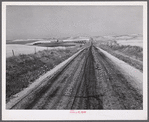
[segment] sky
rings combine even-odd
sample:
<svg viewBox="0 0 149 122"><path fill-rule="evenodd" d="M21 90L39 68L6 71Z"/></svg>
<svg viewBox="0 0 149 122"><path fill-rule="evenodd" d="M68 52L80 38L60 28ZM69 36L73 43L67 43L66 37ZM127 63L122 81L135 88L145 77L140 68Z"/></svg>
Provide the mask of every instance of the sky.
<svg viewBox="0 0 149 122"><path fill-rule="evenodd" d="M16 6L12 5L14 6L7 6L6 11L6 39L9 40L20 39L43 38L53 38L80 36L95 36L114 35L137 34L142 34L143 32L143 7L141 6Z"/></svg>

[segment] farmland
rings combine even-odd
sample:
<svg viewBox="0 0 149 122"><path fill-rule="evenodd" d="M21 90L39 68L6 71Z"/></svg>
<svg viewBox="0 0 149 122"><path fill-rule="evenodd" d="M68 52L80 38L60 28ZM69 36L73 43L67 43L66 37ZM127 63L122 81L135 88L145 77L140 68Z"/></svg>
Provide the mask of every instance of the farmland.
<svg viewBox="0 0 149 122"><path fill-rule="evenodd" d="M134 46L143 47L143 41L141 40L117 40L117 44L118 43L121 45L129 45Z"/></svg>
<svg viewBox="0 0 149 122"><path fill-rule="evenodd" d="M6 61L7 66L6 67L6 90L7 88L6 92L7 96L6 95L7 101L12 97L12 96L20 91L25 88L36 79L48 71L53 68L61 62L65 60L79 50L79 48L70 48L66 49L62 49L56 50L58 49L47 50L39 51L35 54L29 54L25 55L25 54L20 55L7 58Z"/></svg>
<svg viewBox="0 0 149 122"><path fill-rule="evenodd" d="M25 39L27 40L21 39L23 40L7 40L6 43L6 57L9 57L14 55L16 56L20 54L30 54L35 53L42 50L49 49L49 50L54 49L65 49L71 47L83 46L86 42L87 41L81 40L81 41L76 39L75 42L73 39L69 40L65 39L67 40L61 41L63 40L53 39Z"/></svg>
<svg viewBox="0 0 149 122"><path fill-rule="evenodd" d="M95 40L98 42L108 43L112 41L113 41L122 46L122 45L129 46L127 45L133 46L137 46L143 48L143 35L141 34L130 34L126 35L115 35L111 36L113 35L109 36L98 36L94 37L94 41Z"/></svg>
<svg viewBox="0 0 149 122"><path fill-rule="evenodd" d="M100 37L100 40L91 38L90 39L89 43L82 41L56 41L52 42L40 41L24 44L11 44L18 47L25 46L26 50L22 48L20 50L27 52L32 52L32 54L20 54L19 53L17 57L14 50L15 55L10 57L6 59L6 97L7 107L11 109L117 109L142 109L142 91L143 53L143 49L137 46L123 45L120 44L109 36L110 37ZM128 38L128 36L121 37L113 37L121 39ZM131 71L127 72L128 68ZM39 47L41 51L37 50ZM17 102L12 103L13 100ZM65 60L69 58L71 60ZM134 101L131 104L130 101ZM76 53L75 56L72 54ZM120 65L118 63L119 61Z"/></svg>
<svg viewBox="0 0 149 122"><path fill-rule="evenodd" d="M19 41L13 41L9 40L5 42L7 43L5 44L24 44L22 45L29 43L33 43L39 40L29 40L21 41L17 40Z"/></svg>
<svg viewBox="0 0 149 122"><path fill-rule="evenodd" d="M45 109L55 110L60 109L70 110L79 109L114 110L128 110L132 109L141 110L143 109L142 82L143 75L140 71L135 69L126 63L119 63L122 61L114 57L109 56L99 48L90 43L90 44L78 52L76 56L72 58L72 60L58 70L52 75L52 74L48 72L44 75L45 77L40 78L28 87L28 88L17 94L16 94L14 99L7 103L7 109L34 109L38 110ZM55 62L59 59L57 54ZM41 59L42 60L46 61L43 56ZM42 64L39 70L41 73ZM120 68L119 66L122 64L124 65ZM37 64L41 64L38 61ZM128 72L127 74L127 70L131 70ZM46 63L51 62L50 60Z"/></svg>
<svg viewBox="0 0 149 122"><path fill-rule="evenodd" d="M31 46L24 45L12 44L7 44L6 47L6 57L10 57L13 56L12 49L14 51L14 55L16 56L22 54L28 54L35 53L36 50L36 52L47 49L46 47Z"/></svg>
<svg viewBox="0 0 149 122"><path fill-rule="evenodd" d="M75 42L58 42L54 41L50 42L51 41L46 41L46 39L34 39L32 40L28 39L26 40L13 40L15 41L8 40L6 46L6 58L7 56L6 63L6 82L6 91L7 97L6 95L7 102L10 98L14 97L12 96L25 88L35 80L45 73L53 68L60 63L65 60L79 50L83 45L80 46L81 43Z"/></svg>
<svg viewBox="0 0 149 122"><path fill-rule="evenodd" d="M143 70L143 48L137 46L133 46L127 45L128 46L122 45L120 45L116 43L117 44L112 45L104 44L96 43L97 46L111 54L121 60L138 69L142 72Z"/></svg>

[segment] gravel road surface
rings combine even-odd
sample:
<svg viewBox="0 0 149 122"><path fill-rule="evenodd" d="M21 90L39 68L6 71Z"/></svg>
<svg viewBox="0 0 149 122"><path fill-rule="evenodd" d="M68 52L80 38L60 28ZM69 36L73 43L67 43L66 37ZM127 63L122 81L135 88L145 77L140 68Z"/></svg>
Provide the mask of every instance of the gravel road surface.
<svg viewBox="0 0 149 122"><path fill-rule="evenodd" d="M59 73L55 75L56 76L43 83L29 94L12 107L11 109L48 109L52 110L59 109L87 109L91 110L94 109L99 110L105 109L103 110L108 110L115 109L113 110L132 109L143 109L143 97L129 82L125 77L112 63L109 58L108 58L98 49L92 45L88 47L83 51L72 61Z"/></svg>

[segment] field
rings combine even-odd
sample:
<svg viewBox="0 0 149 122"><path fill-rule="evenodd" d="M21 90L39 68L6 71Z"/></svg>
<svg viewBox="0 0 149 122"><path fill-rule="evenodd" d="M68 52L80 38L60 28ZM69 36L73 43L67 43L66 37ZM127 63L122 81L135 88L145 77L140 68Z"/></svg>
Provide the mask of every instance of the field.
<svg viewBox="0 0 149 122"><path fill-rule="evenodd" d="M9 40L5 41L7 42L6 47L6 57L9 57L15 55L16 56L20 54L28 54L35 53L42 50L46 49L50 49L49 50L57 48L58 49L64 49L70 47L78 46L82 46L87 42L80 40L76 40L74 41L73 39L68 41L68 40L61 41L57 39L58 40L54 40L50 39L52 40L48 39L50 40L42 39L35 39L31 40L27 39L28 40L15 40L13 41ZM13 53L14 51L14 54Z"/></svg>
<svg viewBox="0 0 149 122"><path fill-rule="evenodd" d="M6 44L12 44L27 45L34 45L43 46L50 47L65 46L63 47L67 46L65 47L70 46L74 46L78 44L86 43L86 42L89 38L76 37L72 38L70 37L66 37L68 38L60 38L54 39L56 38L51 39L53 38L49 38L33 39L24 39L10 40L6 40Z"/></svg>
<svg viewBox="0 0 149 122"><path fill-rule="evenodd" d="M120 45L124 45L128 46L128 45L132 46L136 46L144 48L143 47L143 35L141 34L129 34L127 35L121 35L113 36L115 35L111 36L98 36L94 37L94 40L99 42L99 41L104 43L108 43L109 42L114 41L118 44Z"/></svg>
<svg viewBox="0 0 149 122"><path fill-rule="evenodd" d="M12 40L7 40L6 49L6 58L7 56L6 63L6 94L7 94L6 98L8 102L11 97L14 97L12 96L25 88L30 84L33 82L42 75L53 68L60 63L65 60L76 52L83 47L84 43L83 41L79 42L79 41L60 41L49 41L44 39L40 39L36 40L35 39L31 40L27 39L29 40L18 40L10 41Z"/></svg>
<svg viewBox="0 0 149 122"><path fill-rule="evenodd" d="M117 45L111 45L113 46L105 45L100 45L100 44L97 46L104 50L116 57L121 60L122 60L132 66L138 69L142 72L143 72L143 49L141 47L133 46L127 46L121 45L123 46Z"/></svg>
<svg viewBox="0 0 149 122"><path fill-rule="evenodd" d="M41 77L28 88L23 90L21 93L14 95L14 99L7 103L7 109L17 109L50 110L64 110L62 109L68 110L72 109L73 110L77 109L90 110L135 110L142 110L143 108L142 83L143 77L142 73L129 65L123 62L112 56L108 53L102 52L104 51L94 46L91 42L90 45L85 47L81 52L80 50L77 56L66 65L62 68L55 68L60 69L54 74L56 75L51 75L51 72L47 73ZM54 62L58 60L60 56L56 53L56 59ZM46 67L41 65L39 69L38 71L41 72L43 67ZM42 56L41 61L47 61ZM36 63L40 65L40 61ZM49 60L53 57L50 56ZM69 53L69 50L65 51ZM62 52L61 56L64 56ZM32 65L28 66L31 67Z"/></svg>
<svg viewBox="0 0 149 122"><path fill-rule="evenodd" d="M94 42L96 46L101 48L109 53L113 55L121 60L122 60L132 66L138 69L142 72L143 70L143 35L141 34L129 34L127 35L108 36L98 36L94 37Z"/></svg>
<svg viewBox="0 0 149 122"><path fill-rule="evenodd" d="M117 40L117 44L118 43L121 45L129 45L134 46L143 47L143 40Z"/></svg>
<svg viewBox="0 0 149 122"><path fill-rule="evenodd" d="M53 68L57 65L65 60L76 52L80 49L82 48L85 43L83 41L60 42L52 42L50 43L37 41L37 42L30 43L30 47L26 42L26 45L22 44L7 44L7 51L6 56L7 54L6 65L6 99L7 103L11 98L13 98L15 94L21 91L32 83L42 75ZM121 60L122 60L127 63L143 72L143 49L142 47L126 45L122 45L117 42L118 41L108 40L113 38L109 37L100 37L100 41L96 38L98 40L93 40L93 41L96 46L101 48ZM121 43L120 37L117 37ZM13 57L13 53L14 51L14 55Z"/></svg>
<svg viewBox="0 0 149 122"><path fill-rule="evenodd" d="M20 54L28 54L35 53L36 50L36 52L47 49L46 47L31 46L24 45L12 44L7 44L6 47L6 57L10 57L13 56L12 49L14 51L14 55L16 56Z"/></svg>
<svg viewBox="0 0 149 122"><path fill-rule="evenodd" d="M13 95L17 93L25 88L35 80L48 71L53 68L61 62L65 60L79 50L81 48L68 48L66 49L60 49L58 50L54 49L50 50L46 50L40 51L35 54L30 54L26 55L24 54L17 56L10 57L6 59L6 98L6 99L8 103L9 99L13 97Z"/></svg>
<svg viewBox="0 0 149 122"><path fill-rule="evenodd" d="M8 40L7 39L6 44L22 44L33 43L37 41L39 40L30 40L26 41L28 40L22 41L14 41Z"/></svg>

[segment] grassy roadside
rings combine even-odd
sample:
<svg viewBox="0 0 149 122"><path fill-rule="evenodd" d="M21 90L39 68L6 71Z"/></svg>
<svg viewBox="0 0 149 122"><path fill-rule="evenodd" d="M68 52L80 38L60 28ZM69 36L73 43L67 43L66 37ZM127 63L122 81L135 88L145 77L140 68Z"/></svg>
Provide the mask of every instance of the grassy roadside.
<svg viewBox="0 0 149 122"><path fill-rule="evenodd" d="M120 52L128 56L140 61L143 61L143 48L137 46L133 46L127 45L128 46L122 45L120 46L109 46L112 50Z"/></svg>
<svg viewBox="0 0 149 122"><path fill-rule="evenodd" d="M138 69L142 72L143 72L143 62L142 64L143 57L142 50L144 50L136 46L114 46L102 45L98 45L100 48L106 51L119 59L122 60L132 66Z"/></svg>
<svg viewBox="0 0 149 122"><path fill-rule="evenodd" d="M35 54L21 55L7 58L6 61L6 102L8 102L13 96L14 95L22 90L27 87L35 80L45 73L53 68L60 63L68 58L79 50L79 48L69 48L65 50L60 49L58 50L48 50L40 51Z"/></svg>

